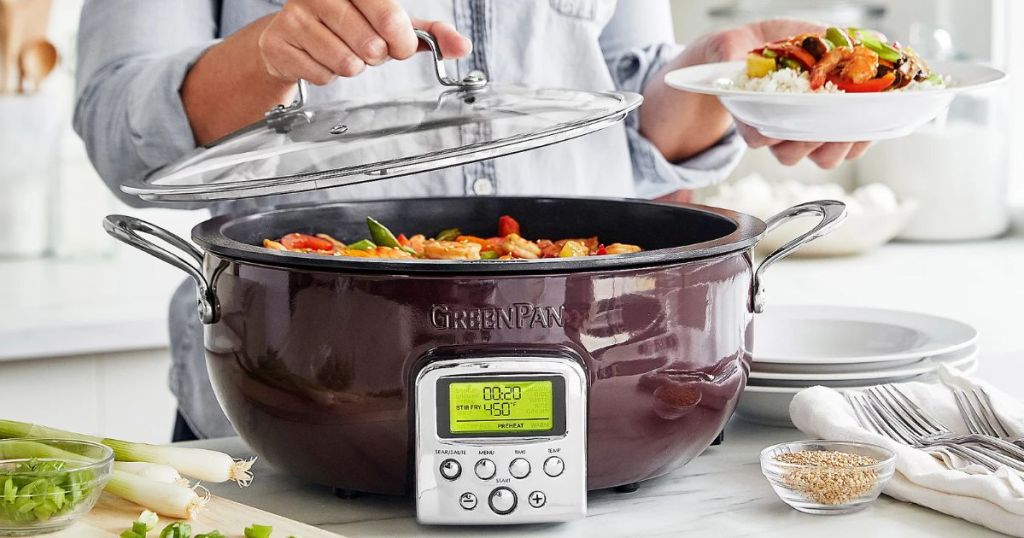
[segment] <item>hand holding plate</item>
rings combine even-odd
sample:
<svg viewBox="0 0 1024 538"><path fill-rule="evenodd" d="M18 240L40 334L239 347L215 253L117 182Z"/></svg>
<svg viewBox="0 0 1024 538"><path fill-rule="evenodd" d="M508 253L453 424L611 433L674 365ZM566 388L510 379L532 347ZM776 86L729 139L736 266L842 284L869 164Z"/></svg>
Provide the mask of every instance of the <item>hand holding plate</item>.
<svg viewBox="0 0 1024 538"><path fill-rule="evenodd" d="M777 19L756 22L711 33L697 39L683 54L685 65L694 65L741 60L753 49L766 43L805 33L819 33L825 29L820 24L796 20ZM870 144L866 142L850 142L831 143L781 140L763 136L755 129L737 120L737 130L751 148L769 147L776 158L784 165L791 166L806 158L825 169L835 168L845 160L857 158L865 152Z"/></svg>

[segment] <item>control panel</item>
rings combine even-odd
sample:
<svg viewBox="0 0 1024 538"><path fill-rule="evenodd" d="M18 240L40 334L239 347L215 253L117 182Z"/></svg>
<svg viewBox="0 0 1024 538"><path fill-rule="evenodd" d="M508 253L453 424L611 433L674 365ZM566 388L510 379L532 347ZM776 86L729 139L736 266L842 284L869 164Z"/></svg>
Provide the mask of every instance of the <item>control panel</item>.
<svg viewBox="0 0 1024 538"><path fill-rule="evenodd" d="M550 358L497 358L437 361L422 369L416 380L416 427L417 519L424 524L511 524L567 521L586 515L586 376L574 360Z"/></svg>

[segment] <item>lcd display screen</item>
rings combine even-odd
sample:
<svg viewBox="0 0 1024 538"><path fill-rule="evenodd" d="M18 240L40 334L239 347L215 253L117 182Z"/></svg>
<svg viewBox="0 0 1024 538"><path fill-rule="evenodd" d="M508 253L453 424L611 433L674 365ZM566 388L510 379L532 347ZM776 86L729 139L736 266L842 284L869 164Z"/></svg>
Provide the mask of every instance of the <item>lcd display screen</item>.
<svg viewBox="0 0 1024 538"><path fill-rule="evenodd" d="M551 380L529 381L494 381L481 382L456 382L449 385L449 403L450 431L454 433L477 432L489 433L507 432L546 431L553 427L553 395Z"/></svg>
<svg viewBox="0 0 1024 538"><path fill-rule="evenodd" d="M493 378L450 378L442 381L439 403L443 405L441 416L447 419L445 426L448 436L502 436L560 434L564 432L564 386L562 378L544 377L497 377Z"/></svg>

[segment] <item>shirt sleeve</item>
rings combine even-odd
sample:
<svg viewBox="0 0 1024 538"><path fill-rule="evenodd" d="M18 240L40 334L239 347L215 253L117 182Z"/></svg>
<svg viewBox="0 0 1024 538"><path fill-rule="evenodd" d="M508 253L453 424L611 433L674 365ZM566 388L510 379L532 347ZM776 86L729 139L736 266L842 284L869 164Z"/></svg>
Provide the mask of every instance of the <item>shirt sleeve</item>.
<svg viewBox="0 0 1024 538"><path fill-rule="evenodd" d="M679 54L683 47L675 44L671 13L668 1L646 1L643 9L636 9L627 2L620 0L612 17L602 33L600 43L613 80L619 90L641 93L656 72L667 62ZM654 198L682 189L695 189L724 180L734 168L742 156L745 146L735 129L731 129L715 144L699 154L680 162L670 162L640 133L639 114L633 111L625 121L633 167L636 195L642 198Z"/></svg>
<svg viewBox="0 0 1024 538"><path fill-rule="evenodd" d="M76 73L76 101L73 122L76 131L84 141L91 161L107 185L117 196L130 205L144 205L140 199L121 192L120 185L129 179L142 177L157 168L180 158L195 148L195 143L179 92L188 71L205 50L216 42L219 0L87 0L82 10L78 40L78 57Z"/></svg>

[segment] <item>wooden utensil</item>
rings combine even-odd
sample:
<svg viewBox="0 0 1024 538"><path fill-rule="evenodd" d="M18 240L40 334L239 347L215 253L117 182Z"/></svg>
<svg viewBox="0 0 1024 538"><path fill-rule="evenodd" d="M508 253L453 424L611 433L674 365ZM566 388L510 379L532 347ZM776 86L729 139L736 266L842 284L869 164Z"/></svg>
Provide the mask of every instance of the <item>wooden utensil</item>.
<svg viewBox="0 0 1024 538"><path fill-rule="evenodd" d="M344 538L339 535L232 501L214 495L195 519L188 521L193 535L218 529L227 536L241 536L244 528L256 524L273 526L273 536L299 536L303 538ZM117 538L121 532L131 527L131 523L139 516L143 509L139 506L104 492L98 503L86 517L72 526L58 533L46 536L54 538ZM154 532L149 535L154 536L168 524L175 520L162 517Z"/></svg>
<svg viewBox="0 0 1024 538"><path fill-rule="evenodd" d="M0 93L11 93L16 90L19 79L19 56L25 44L31 41L45 37L50 15L52 0L0 0Z"/></svg>
<svg viewBox="0 0 1024 538"><path fill-rule="evenodd" d="M24 45L19 56L19 66L20 74L18 86L18 93L33 93L39 90L41 83L54 69L58 61L58 53L56 47L46 39L36 39ZM26 88L26 80L30 85Z"/></svg>

